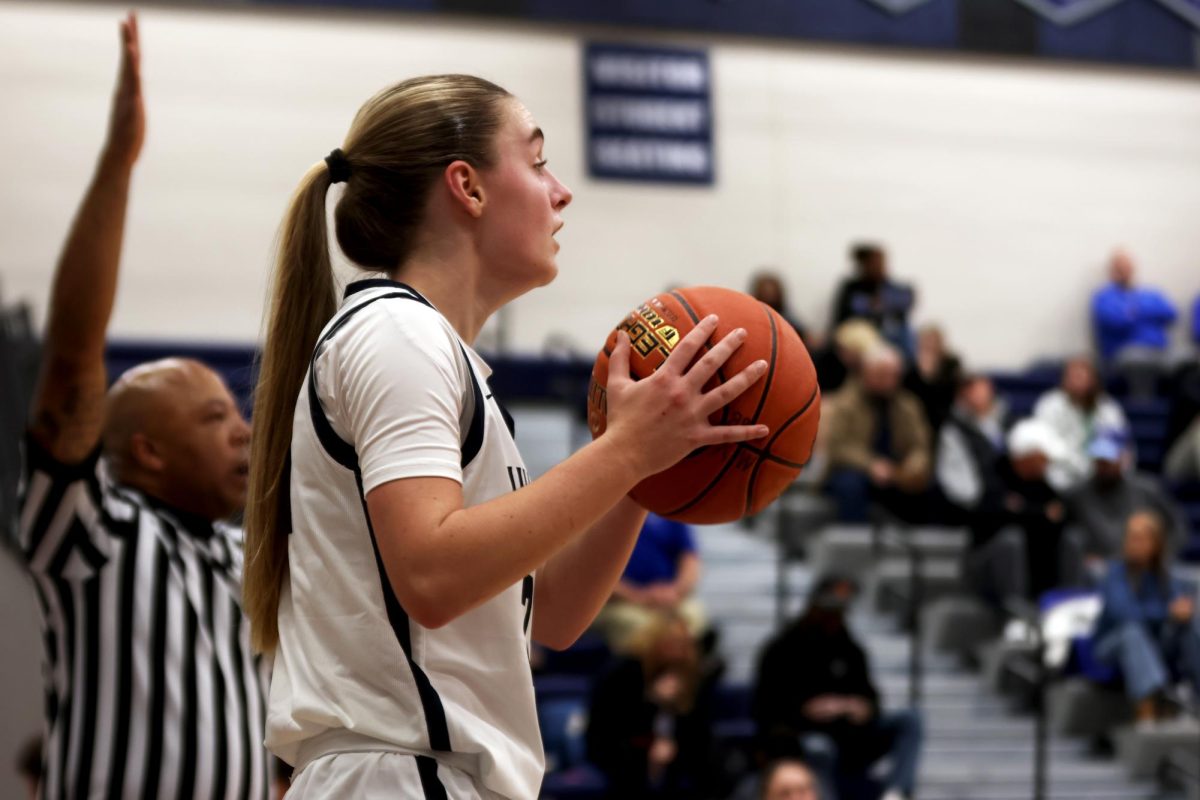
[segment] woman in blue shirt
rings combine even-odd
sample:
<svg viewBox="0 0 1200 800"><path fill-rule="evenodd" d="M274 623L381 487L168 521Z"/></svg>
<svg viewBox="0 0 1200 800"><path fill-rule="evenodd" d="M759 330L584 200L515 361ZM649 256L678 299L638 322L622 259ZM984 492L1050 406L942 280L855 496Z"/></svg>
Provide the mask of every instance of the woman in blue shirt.
<svg viewBox="0 0 1200 800"><path fill-rule="evenodd" d="M1187 678L1200 690L1200 629L1196 624L1193 599L1180 583L1170 576L1165 545L1165 524L1154 511L1142 510L1131 516L1127 524L1122 557L1112 561L1101 585L1103 608L1095 633L1096 653L1099 660L1117 667L1123 676L1128 696L1137 702L1138 722L1151 722L1158 716L1158 705L1163 691L1177 678Z"/></svg>

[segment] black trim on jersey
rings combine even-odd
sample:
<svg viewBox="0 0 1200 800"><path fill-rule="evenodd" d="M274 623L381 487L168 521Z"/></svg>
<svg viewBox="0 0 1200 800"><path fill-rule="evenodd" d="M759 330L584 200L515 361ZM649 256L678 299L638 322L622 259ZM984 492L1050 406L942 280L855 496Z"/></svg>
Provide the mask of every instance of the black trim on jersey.
<svg viewBox="0 0 1200 800"><path fill-rule="evenodd" d="M431 749L446 752L452 751L444 707L428 676L412 657L410 618L395 595L386 573L366 502L362 478L356 451L352 444L344 441L333 429L320 403L315 374L316 360L323 345L359 311L378 300L398 298L416 301L432 307L422 296L402 284L384 280L366 280L347 286L346 296L365 289L379 286L398 287L412 293L393 292L368 299L343 314L317 342L311 359L307 386L311 421L322 447L339 464L353 473L364 517L371 541L385 606L390 624L405 656L420 698ZM474 405L467 435L462 445L462 467L466 467L482 446L485 416L482 392L464 348L460 344L470 375ZM429 760L433 765L432 784L427 783L426 774L422 771L422 783L427 796L444 800L446 795L436 777L436 762ZM438 789L440 793L430 794L431 787Z"/></svg>
<svg viewBox="0 0 1200 800"><path fill-rule="evenodd" d="M511 436L515 437L515 420L495 392L492 386L491 386L490 377L487 381L489 392L486 399L493 399L499 409Z"/></svg>
<svg viewBox="0 0 1200 800"><path fill-rule="evenodd" d="M98 694L100 651L100 580L86 581L83 591L83 628L81 632L83 640L83 672L84 688L83 697L78 700L82 705L83 711L79 733L79 761L75 769L76 792L79 797L89 793L97 731Z"/></svg>
<svg viewBox="0 0 1200 800"><path fill-rule="evenodd" d="M181 655L183 672L182 712L183 732L181 747L181 764L178 781L176 800L192 800L195 794L198 736L197 726L198 706L197 663L195 648L198 624L196 612L191 602L184 602L185 613L182 643L184 651Z"/></svg>
<svg viewBox="0 0 1200 800"><path fill-rule="evenodd" d="M376 278L378 279L364 279L350 283L345 288L343 299L347 299L352 295L367 289L376 288L390 288L403 290L409 292L420 302L434 309L434 307L422 294L407 284L389 279Z"/></svg>
<svg viewBox="0 0 1200 800"><path fill-rule="evenodd" d="M317 342L310 362L309 377L307 386L311 418L319 440L329 456L347 469L356 469L357 457L352 444L345 442L333 429L325 415L320 403L316 385L315 366L322 347L336 333L358 312L378 300L397 298L419 302L433 308L422 296L402 284L380 279L356 282L347 287L347 296L363 289L375 286L398 286L413 294L393 292L368 299L343 314ZM461 467L465 469L470 464L481 449L485 432L483 395L466 351L460 343L460 349L467 364L474 406L467 433L461 445Z"/></svg>
<svg viewBox="0 0 1200 800"><path fill-rule="evenodd" d="M115 645L118 649L117 664L117 690L114 702L115 728L112 738L110 762L112 766L107 785L106 797L122 797L124 793L129 734L132 714L131 701L132 691L134 606L136 587L137 556L140 532L135 523L126 542L119 562L122 578L119 582L120 592L118 603L119 612L116 617L117 633Z"/></svg>
<svg viewBox="0 0 1200 800"><path fill-rule="evenodd" d="M154 611L149 642L150 683L148 692L150 713L147 740L147 753L141 794L145 797L158 797L161 773L164 726L164 712L167 690L166 665L167 583L170 566L166 548L161 546L155 549L151 598Z"/></svg>
<svg viewBox="0 0 1200 800"><path fill-rule="evenodd" d="M439 695L426 674L413 658L409 618L395 594L388 578L366 504L361 473L356 465L354 476L370 537L384 598L385 606L390 623L409 664L424 712L431 750L452 752L444 708Z"/></svg>
<svg viewBox="0 0 1200 800"><path fill-rule="evenodd" d="M437 761L427 756L415 756L419 775L425 800L447 800L447 793L437 774Z"/></svg>
<svg viewBox="0 0 1200 800"><path fill-rule="evenodd" d="M482 391L480 386L474 375L474 370L464 350L463 354L467 361L468 370L471 377L473 404L472 416L466 436L462 443L461 450L461 466L464 470L474 459L482 448L485 431L484 421L486 413Z"/></svg>

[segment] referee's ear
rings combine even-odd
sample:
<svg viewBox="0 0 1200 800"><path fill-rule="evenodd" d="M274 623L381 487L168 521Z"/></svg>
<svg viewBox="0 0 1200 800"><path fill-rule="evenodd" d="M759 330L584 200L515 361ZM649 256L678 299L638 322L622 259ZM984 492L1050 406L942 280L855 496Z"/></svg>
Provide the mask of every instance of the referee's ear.
<svg viewBox="0 0 1200 800"><path fill-rule="evenodd" d="M457 160L448 165L443 174L443 182L449 194L452 206L460 208L472 217L477 218L482 214L484 202L484 193L478 171L465 161Z"/></svg>
<svg viewBox="0 0 1200 800"><path fill-rule="evenodd" d="M161 472L166 465L159 449L152 439L140 432L132 434L129 441L128 450L130 457L130 465L139 471L155 473Z"/></svg>

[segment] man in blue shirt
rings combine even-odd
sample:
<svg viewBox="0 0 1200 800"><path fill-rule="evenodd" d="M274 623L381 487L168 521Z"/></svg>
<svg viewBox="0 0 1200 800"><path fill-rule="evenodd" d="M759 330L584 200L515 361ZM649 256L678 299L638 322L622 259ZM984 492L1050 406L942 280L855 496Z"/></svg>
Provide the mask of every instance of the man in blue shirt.
<svg viewBox="0 0 1200 800"><path fill-rule="evenodd" d="M1093 296L1092 313L1098 347L1103 360L1109 361L1126 348L1133 346L1152 351L1165 352L1169 345L1168 330L1177 317L1177 310L1168 298L1158 290L1134 286L1134 263L1129 254L1122 249L1113 254L1110 269L1111 282Z"/></svg>
<svg viewBox="0 0 1200 800"><path fill-rule="evenodd" d="M684 620L693 636L699 637L707 626L706 616L698 601L692 595L700 575L700 561L692 531L688 525L651 514L647 518L625 570L612 595L596 622L615 652L625 652L636 635L658 612L669 610L679 614Z"/></svg>
<svg viewBox="0 0 1200 800"><path fill-rule="evenodd" d="M1194 345L1200 346L1200 296L1197 296L1192 307L1192 319L1191 338Z"/></svg>

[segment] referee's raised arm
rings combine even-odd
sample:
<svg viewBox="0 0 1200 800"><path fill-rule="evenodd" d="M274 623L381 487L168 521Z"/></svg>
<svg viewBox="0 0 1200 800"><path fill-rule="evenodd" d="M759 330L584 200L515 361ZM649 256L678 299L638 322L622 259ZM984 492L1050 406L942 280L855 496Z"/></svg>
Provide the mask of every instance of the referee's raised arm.
<svg viewBox="0 0 1200 800"><path fill-rule="evenodd" d="M145 116L141 89L139 40L136 16L132 12L120 24L121 62L112 104L108 133L95 173L74 220L55 271L44 342L44 357L32 410L30 434L53 457L64 464L84 460L99 442L104 412L106 377L104 358L105 335L114 300L131 176L145 137Z"/></svg>

